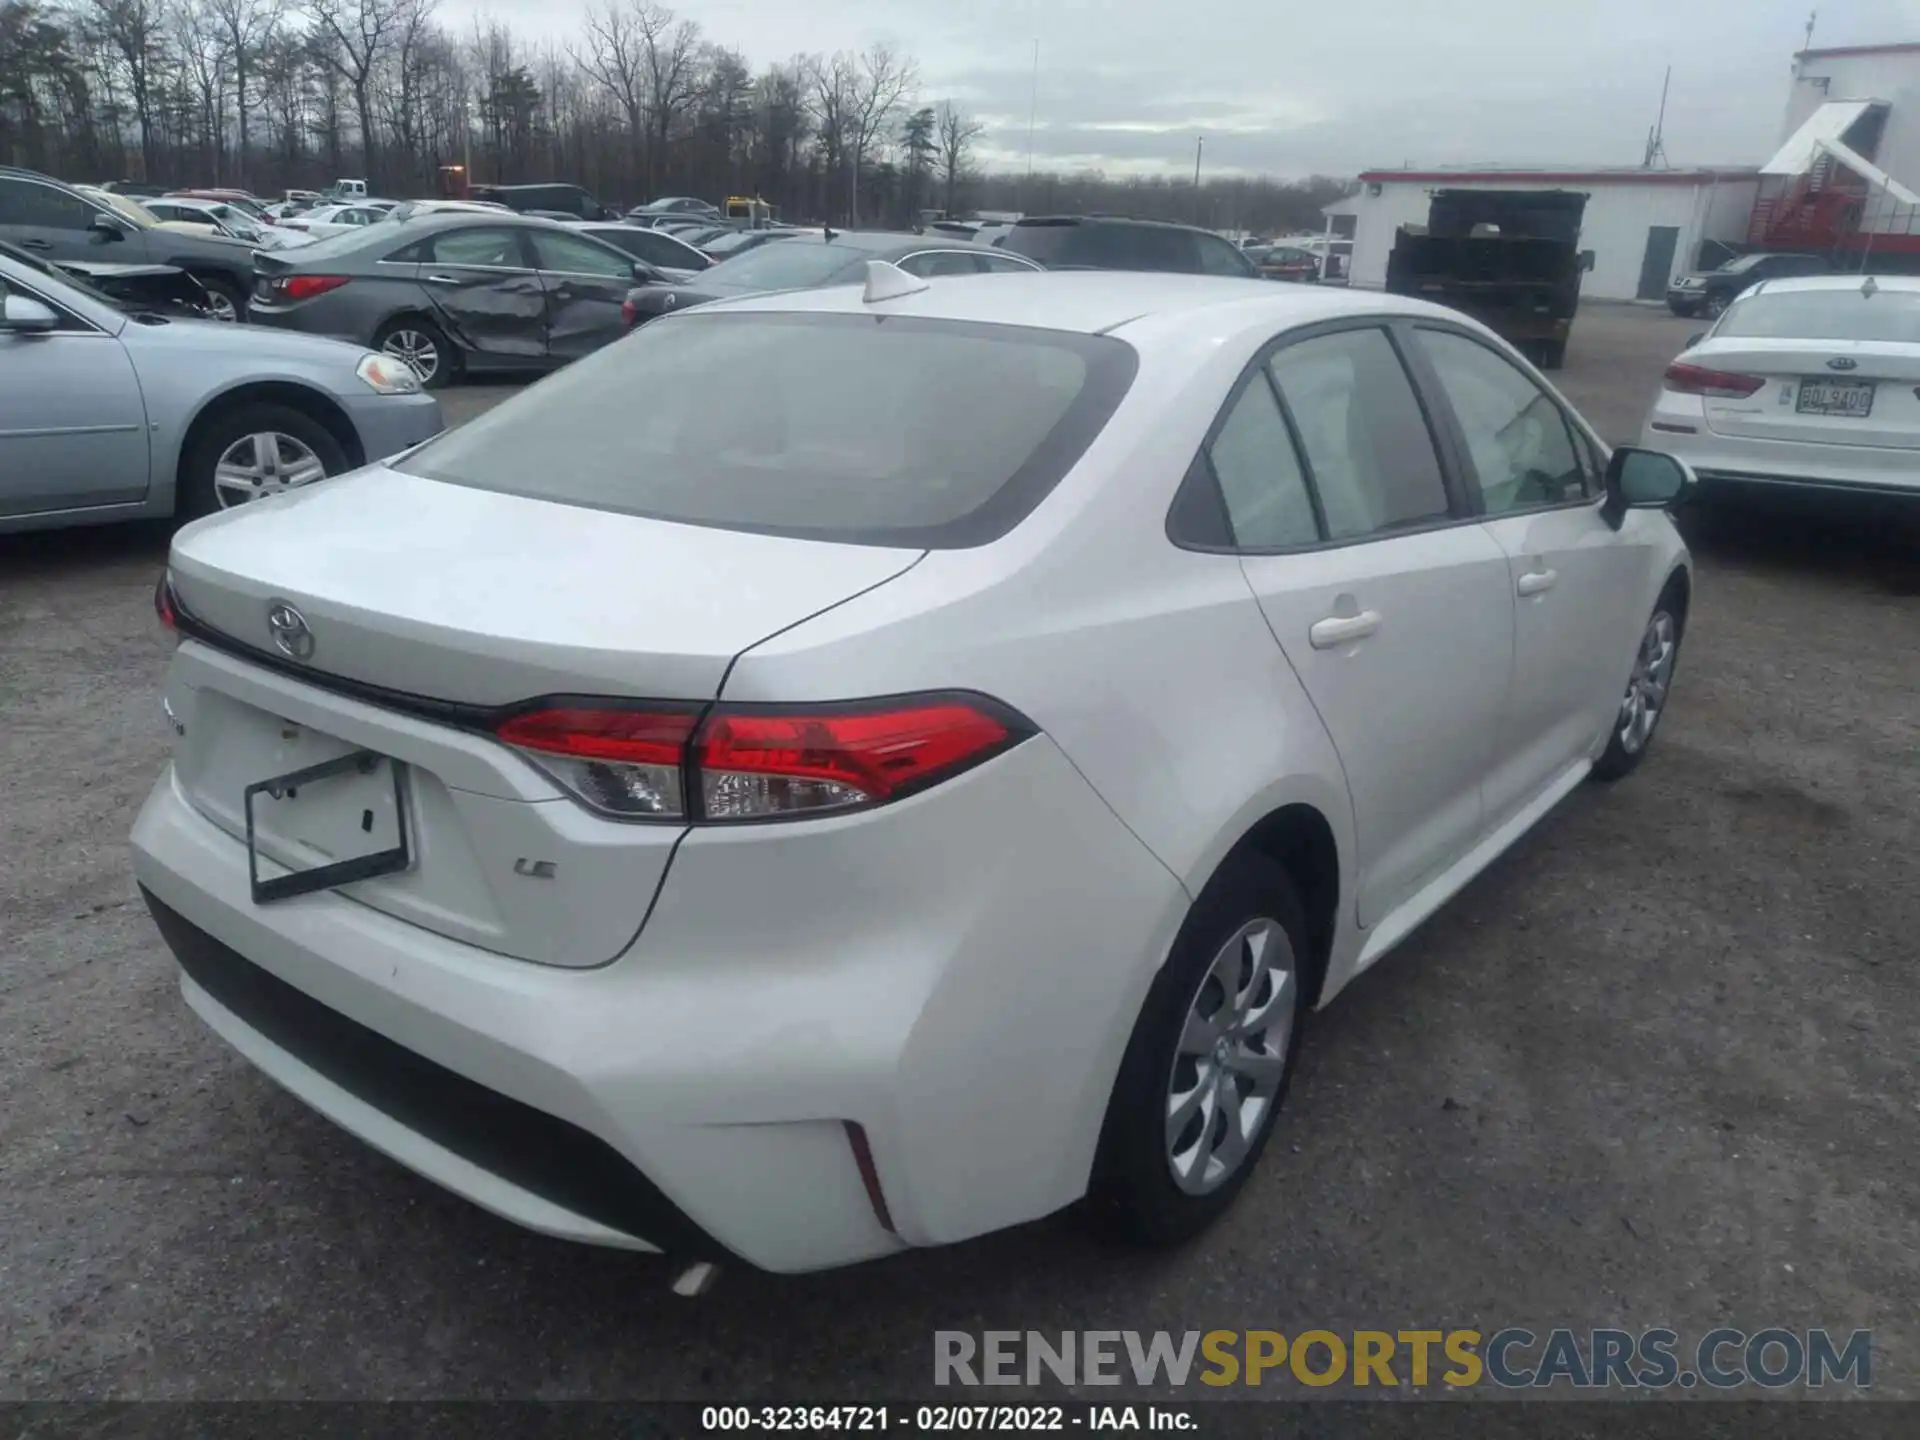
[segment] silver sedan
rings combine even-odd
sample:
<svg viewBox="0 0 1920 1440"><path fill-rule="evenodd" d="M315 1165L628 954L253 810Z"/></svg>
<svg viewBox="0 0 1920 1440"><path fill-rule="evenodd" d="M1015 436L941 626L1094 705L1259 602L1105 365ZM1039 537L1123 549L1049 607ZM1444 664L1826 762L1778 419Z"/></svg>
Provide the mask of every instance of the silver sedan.
<svg viewBox="0 0 1920 1440"><path fill-rule="evenodd" d="M301 334L147 314L43 267L0 256L0 532L141 518L200 515L345 471L406 449L443 428L439 406L402 362L355 346Z"/></svg>

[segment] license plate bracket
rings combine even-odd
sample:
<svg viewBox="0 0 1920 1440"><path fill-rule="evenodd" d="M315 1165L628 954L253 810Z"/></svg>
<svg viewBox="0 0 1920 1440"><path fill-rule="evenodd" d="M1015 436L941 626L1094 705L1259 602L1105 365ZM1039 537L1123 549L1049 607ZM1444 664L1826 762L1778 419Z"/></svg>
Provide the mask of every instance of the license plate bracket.
<svg viewBox="0 0 1920 1440"><path fill-rule="evenodd" d="M1796 413L1847 418L1866 418L1870 416L1875 395L1876 382L1869 380L1821 378L1801 379L1796 401Z"/></svg>
<svg viewBox="0 0 1920 1440"><path fill-rule="evenodd" d="M265 904L401 871L411 864L401 768L397 762L371 751L361 750L246 786L243 797L251 893L254 904ZM346 775L371 775L383 764L387 766L392 782L396 844L367 854L264 879L259 874L259 848L255 817L255 799L263 793L276 800L302 787Z"/></svg>

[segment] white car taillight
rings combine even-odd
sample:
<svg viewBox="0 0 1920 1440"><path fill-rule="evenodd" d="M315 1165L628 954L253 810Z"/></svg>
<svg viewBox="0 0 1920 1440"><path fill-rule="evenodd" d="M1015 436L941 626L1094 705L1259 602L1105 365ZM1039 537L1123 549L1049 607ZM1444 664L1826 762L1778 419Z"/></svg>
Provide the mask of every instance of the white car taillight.
<svg viewBox="0 0 1920 1440"><path fill-rule="evenodd" d="M720 823L795 818L879 805L938 783L990 758L1035 733L1031 724L999 703L977 695L941 694L841 705L793 707L717 707L703 717L691 710L594 702L532 710L510 718L495 730L500 739L519 749L585 805L610 817Z"/></svg>

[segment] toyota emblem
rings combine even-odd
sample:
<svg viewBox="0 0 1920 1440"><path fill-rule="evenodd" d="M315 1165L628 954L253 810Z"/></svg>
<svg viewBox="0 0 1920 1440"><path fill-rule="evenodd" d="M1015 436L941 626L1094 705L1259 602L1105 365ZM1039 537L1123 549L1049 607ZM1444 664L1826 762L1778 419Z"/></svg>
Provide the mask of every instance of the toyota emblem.
<svg viewBox="0 0 1920 1440"><path fill-rule="evenodd" d="M268 628L275 647L284 655L298 661L308 660L314 652L315 642L313 634L305 618L297 608L285 601L276 599L269 603L267 618Z"/></svg>
<svg viewBox="0 0 1920 1440"><path fill-rule="evenodd" d="M1851 371L1857 368L1857 361L1847 357L1834 357L1827 362L1828 368L1838 371Z"/></svg>
<svg viewBox="0 0 1920 1440"><path fill-rule="evenodd" d="M677 295L673 293L668 293L664 298L663 304L665 309L673 309L677 304Z"/></svg>

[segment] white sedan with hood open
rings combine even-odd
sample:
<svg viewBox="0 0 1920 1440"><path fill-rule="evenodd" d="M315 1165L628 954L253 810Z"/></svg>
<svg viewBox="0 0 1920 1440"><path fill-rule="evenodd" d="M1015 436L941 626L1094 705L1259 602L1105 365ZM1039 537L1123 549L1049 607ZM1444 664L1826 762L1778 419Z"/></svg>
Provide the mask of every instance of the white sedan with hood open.
<svg viewBox="0 0 1920 1440"><path fill-rule="evenodd" d="M396 460L187 527L156 600L180 638L165 693L175 751L133 828L135 871L200 1017L269 1076L373 1146L496 1213L555 1236L794 1272L962 1239L1071 1206L1137 1242L1190 1236L1230 1204L1271 1136L1309 1013L1381 956L1588 775L1623 776L1644 757L1666 704L1691 596L1687 552L1664 510L1688 476L1664 455L1606 447L1553 390L1482 326L1420 301L1215 278L1087 272L919 280L877 263L866 286L761 296L668 317Z"/></svg>

